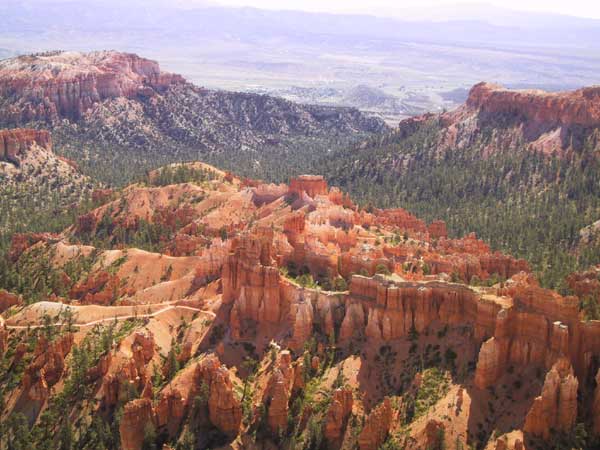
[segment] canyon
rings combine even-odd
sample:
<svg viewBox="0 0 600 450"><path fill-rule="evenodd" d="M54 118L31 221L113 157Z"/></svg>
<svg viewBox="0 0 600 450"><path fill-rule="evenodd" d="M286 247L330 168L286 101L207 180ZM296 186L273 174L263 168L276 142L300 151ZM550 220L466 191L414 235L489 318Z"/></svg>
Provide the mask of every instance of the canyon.
<svg viewBox="0 0 600 450"><path fill-rule="evenodd" d="M425 123L439 120L442 128L436 148L441 151L453 148L467 148L475 142L481 141L484 146L482 155L489 155L496 149L508 147L514 150L523 145L531 151L537 151L550 156L566 157L571 152L580 150L587 139L591 139L594 147L598 145L597 129L600 125L600 111L598 107L600 90L597 86L584 88L574 91L551 93L539 90L511 90L496 84L481 82L472 87L464 104L456 109L439 115L427 114L410 118L400 123L400 134L405 137L410 135Z"/></svg>
<svg viewBox="0 0 600 450"><path fill-rule="evenodd" d="M600 112L597 86L570 92L516 91L485 82L473 86L465 103L456 110L407 118L394 130L355 109L296 104L269 96L218 91L195 86L180 76L162 71L157 63L133 54L107 51L38 53L0 61L0 125L9 127L0 131L0 243L7 246L0 270L0 448L239 449L438 449L531 450L543 448L597 448L600 441L600 283L595 236Z"/></svg>
<svg viewBox="0 0 600 450"><path fill-rule="evenodd" d="M90 418L114 427L120 449L139 450L150 443L170 448L190 443L195 448L294 448L299 441L318 448L375 450L385 444L409 448L440 448L457 445L489 449L533 449L574 436L576 427L585 427L591 443L600 433L594 412L600 410L600 321L584 319L578 298L540 287L527 262L493 250L474 235L450 239L443 221L426 222L402 209L362 208L319 175L302 175L290 180L289 186L245 178L201 163L174 164L149 174L147 178L118 192L98 194L101 205L77 218L58 234L15 235L10 258L23 280L45 280L0 296L3 307L0 337L4 373L13 381L1 383L5 404L2 421L21 416L36 429L54 430L48 442L59 443L66 422L57 415L60 398L68 401L68 417L81 421L71 431L81 443L97 425ZM573 285L585 286L586 274L572 276ZM15 428L4 437L3 444L16 440ZM589 294L582 286L575 295Z"/></svg>

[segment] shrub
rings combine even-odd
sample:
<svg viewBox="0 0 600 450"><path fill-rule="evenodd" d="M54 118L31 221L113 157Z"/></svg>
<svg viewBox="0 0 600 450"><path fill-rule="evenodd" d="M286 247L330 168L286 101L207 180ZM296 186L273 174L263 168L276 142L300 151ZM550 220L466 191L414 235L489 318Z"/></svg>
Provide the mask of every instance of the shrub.
<svg viewBox="0 0 600 450"><path fill-rule="evenodd" d="M386 265L380 263L376 266L375 271L377 274L390 275L390 273L391 273Z"/></svg>

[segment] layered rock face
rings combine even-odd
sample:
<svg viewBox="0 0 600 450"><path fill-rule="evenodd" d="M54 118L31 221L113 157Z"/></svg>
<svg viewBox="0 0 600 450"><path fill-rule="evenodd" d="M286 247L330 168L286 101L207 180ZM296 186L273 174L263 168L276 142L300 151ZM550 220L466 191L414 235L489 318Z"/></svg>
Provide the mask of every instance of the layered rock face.
<svg viewBox="0 0 600 450"><path fill-rule="evenodd" d="M16 124L39 120L52 122L61 118L78 119L95 104L109 98L145 96L151 96L156 91L161 91L172 85L185 82L180 76L161 72L156 62L130 54L104 51L85 54L74 52L53 52L32 56L24 56L0 62L0 97L16 100L3 108L0 117L1 121Z"/></svg>
<svg viewBox="0 0 600 450"><path fill-rule="evenodd" d="M191 368L194 382L190 385L184 383L180 387L189 391L180 391L181 397L185 399L187 409L190 405L189 401L195 397L203 385L208 389L207 407L211 423L225 434L235 434L240 426L242 410L239 400L235 397L229 371L222 365L217 357L213 355L209 355ZM172 389L165 389L162 395L171 395ZM159 419L159 423L165 420Z"/></svg>
<svg viewBox="0 0 600 450"><path fill-rule="evenodd" d="M511 90L495 84L482 82L473 86L464 105L453 111L439 115L427 114L401 121L398 133L401 138L406 138L427 124L438 123L442 126L437 145L439 153L451 148L466 149L481 138L483 157L488 156L497 151L527 147L548 155L563 156L569 148L581 149L586 138L590 136L597 145L598 140L593 131L600 126L600 87L595 86L568 92L550 93L539 90ZM486 128L493 128L495 132L489 140L483 135Z"/></svg>
<svg viewBox="0 0 600 450"><path fill-rule="evenodd" d="M489 319L486 309L475 292L462 286L438 282L422 283L400 282L391 282L382 277L370 278L354 275L350 284L349 305L340 330L340 339L350 338L358 330L364 329L367 336L373 339L386 341L408 336L411 330L422 332L435 322L445 325L470 324L475 328L478 336L490 335L493 331L494 319Z"/></svg>
<svg viewBox="0 0 600 450"><path fill-rule="evenodd" d="M289 151L300 152L308 157L315 147L331 143L331 136L340 136L339 147L389 129L383 120L369 116L353 108L297 104L284 99L265 95L207 89L185 81L181 76L162 71L157 63L133 54L111 51L87 52L49 52L16 57L0 61L0 127L37 127L42 123L52 131L63 149L110 184L125 184L144 174L144 167L156 166L158 155L161 163L204 158L211 154L224 153L232 156L252 152L265 147L284 152ZM256 153L262 166L275 168L273 159L263 151ZM115 159L127 165L128 171L113 171ZM78 151L82 147L89 148L91 158L84 161ZM296 146L300 139L310 141L310 146ZM174 150L165 153L166 146Z"/></svg>
<svg viewBox="0 0 600 450"><path fill-rule="evenodd" d="M209 383L210 389L208 404L210 421L216 427L224 433L230 435L235 436L239 429L241 421L242 413L241 405L234 393L233 387L228 370L219 364L215 369L212 365L202 377L211 381L204 381Z"/></svg>
<svg viewBox="0 0 600 450"><path fill-rule="evenodd" d="M318 195L326 195L328 192L328 188L327 183L322 176L310 175L302 175L297 178L290 179L289 191L299 194L304 192L313 199Z"/></svg>
<svg viewBox="0 0 600 450"><path fill-rule="evenodd" d="M590 87L571 92L557 93L549 93L542 91L512 91L495 84L485 83L479 83L471 89L466 104L470 108L489 114L505 114L517 116L528 122L544 128L551 128L563 125L570 126L595 127L600 125L600 87Z"/></svg>
<svg viewBox="0 0 600 450"><path fill-rule="evenodd" d="M289 351L284 351L279 354L276 367L271 377L263 400L268 404L268 423L272 431L276 433L284 429L287 425L289 402L290 397L295 378L294 369L292 366L291 355Z"/></svg>
<svg viewBox="0 0 600 450"><path fill-rule="evenodd" d="M580 149L587 136L600 125L600 110L598 106L600 95L600 88L594 87L586 88L571 92L555 93L548 93L541 91L512 91L493 84L479 83L472 88L465 105L453 112L440 116L445 127L440 143L443 148L467 146L469 141L477 139L482 129L489 124L501 124L503 131L495 136L493 142L487 145L486 152L492 152L495 148L516 147L524 143L531 148L549 155L562 155L570 148Z"/></svg>
<svg viewBox="0 0 600 450"><path fill-rule="evenodd" d="M282 303L280 299L280 277L278 269L273 266L272 244L273 238L273 231L267 228L263 228L256 234L244 234L232 245L233 253L228 258L223 266L222 278L223 282L223 302L228 303L235 301L232 311L232 322L239 323L240 319L249 319L256 322L278 324L282 316ZM234 326L233 333L239 336L239 331Z"/></svg>
<svg viewBox="0 0 600 450"><path fill-rule="evenodd" d="M379 211L375 218L375 222L380 225L391 226L396 226L404 230L411 230L409 231L424 233L427 229L425 222L411 214L407 211L401 208L395 208L393 209L388 209ZM434 225L434 230L436 227L441 228L441 224Z"/></svg>
<svg viewBox="0 0 600 450"><path fill-rule="evenodd" d="M91 382L97 378L101 379L101 398L105 407L114 407L120 402L126 402L130 397L130 388L142 393L150 380L151 373L148 365L155 353L155 341L151 332L138 332L133 333L129 348L122 349L128 358L113 358L111 353L104 355L100 360L97 366L93 367L87 374ZM114 370L109 371L114 364Z"/></svg>
<svg viewBox="0 0 600 450"><path fill-rule="evenodd" d="M200 407L205 409L204 413L212 425L225 435L234 436L238 433L240 427L242 415L241 404L234 392L232 381L228 369L222 365L216 355L208 355L200 361L185 368L159 393L157 401L153 406L151 399L151 390L144 389L143 398L128 402L125 406L124 415L121 424L121 447L133 450L139 450L142 445L145 428L152 427L160 432L165 432L168 436L175 437L180 430L181 426L190 413L194 400L199 398L201 403Z"/></svg>
<svg viewBox="0 0 600 450"><path fill-rule="evenodd" d="M37 145L51 151L51 140L50 133L46 131L35 130L31 129L13 129L11 130L0 130L0 161L4 161L19 165L20 156L27 152L33 145Z"/></svg>
<svg viewBox="0 0 600 450"><path fill-rule="evenodd" d="M513 307L500 310L496 318L494 335L482 347L475 377L475 384L482 388L488 387L495 382L508 366L537 365L550 369L559 358L564 356L568 358L573 366L578 377L582 379L594 376L595 367L593 357L600 349L599 345L600 327L597 322L581 322L578 310L578 300L574 297L563 297L552 291L542 288L529 276L522 274L514 277L499 291L499 295L510 296L513 300Z"/></svg>
<svg viewBox="0 0 600 450"><path fill-rule="evenodd" d="M154 428L158 441L181 442L192 431L198 446L228 445L253 448L292 430L295 442L321 442L329 448L379 449L389 437L408 448L438 448L459 442L463 447L523 449L530 439L548 440L556 432L571 432L579 410L589 432L600 434L600 369L600 321L582 321L578 300L541 287L523 262L493 251L474 235L449 240L443 222L427 224L401 209L365 211L346 201L341 193L311 184L297 184L298 197L290 196L288 187L241 181L230 174L207 182L129 188L60 235L16 236L13 255L19 265L47 259L52 268L79 279L58 278L70 287L61 302L74 303L83 316L76 324L111 324L114 316L120 317L110 340L85 373L100 417L109 416L124 404L120 438L123 449L140 449L145 431ZM23 324L42 325L44 311L55 311L56 303L44 302L9 313L0 323L0 352L10 357L8 368L26 362L22 384L7 397L8 411L21 412L32 404L44 409L69 372L70 335L51 343L41 340L33 355L22 342ZM100 230L111 238L141 220L167 227L166 247L174 253L196 253L191 257L121 248L122 243L100 251L77 241ZM509 278L495 283L465 283L469 276L485 277L493 274ZM184 234L198 240L201 249L183 249L176 236ZM86 334L99 328L81 325L74 338L78 346ZM573 278L577 286L593 279L592 274ZM19 300L0 293L8 307ZM540 374L529 385L522 385L532 373ZM493 429L514 430L498 436ZM71 266L87 268L80 275Z"/></svg>
<svg viewBox="0 0 600 450"><path fill-rule="evenodd" d="M36 346L33 359L26 369L21 383L23 391L30 400L44 402L47 398L49 394L49 389L53 386L61 379L65 366L65 358L70 351L73 344L73 335L69 333L51 343L44 338L39 339Z"/></svg>
<svg viewBox="0 0 600 450"><path fill-rule="evenodd" d="M336 333L343 340L351 339L358 333L375 340L388 341L406 337L412 329L420 333L434 323L449 325L470 324L475 330L476 341L480 343L494 334L497 313L501 308L497 302L481 301L481 296L466 287L441 281L439 275L457 273L465 280L475 275L484 279L494 274L505 278L528 268L526 263L498 253L492 253L488 246L473 236L460 239L447 239L444 222L434 222L429 226L402 209L375 211L371 213L341 206L328 196L310 191L319 199L309 207L276 216L283 230L261 225L241 234L232 241L231 250L222 271L223 301L232 305L230 317L232 336L240 339L245 320L260 326L286 324L291 327L291 348L300 349L310 337L315 323L328 334ZM278 267L284 264L309 273L315 279L329 281L343 277L350 281L350 293L332 294L307 290L280 275ZM377 243L378 238L369 231L371 225L387 232L386 239L397 238L387 230L406 230L425 242L432 242L424 249L411 243L397 245ZM383 277L350 276L357 272L372 275L379 271L399 273L415 281L390 281ZM309 197L310 186L303 186L298 180L295 189ZM429 265L434 282L425 282L424 265ZM254 187L263 199L266 192L264 188Z"/></svg>
<svg viewBox="0 0 600 450"><path fill-rule="evenodd" d="M120 281L117 275L111 274L106 271L101 271L73 286L69 293L72 298L77 299L85 303L94 304L109 305L113 302L118 291Z"/></svg>

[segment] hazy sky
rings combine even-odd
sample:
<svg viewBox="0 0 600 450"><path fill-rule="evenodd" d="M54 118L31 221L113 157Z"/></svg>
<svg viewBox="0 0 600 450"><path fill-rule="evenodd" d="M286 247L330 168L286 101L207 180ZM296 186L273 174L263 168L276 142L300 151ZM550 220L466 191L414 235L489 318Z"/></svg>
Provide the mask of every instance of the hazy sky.
<svg viewBox="0 0 600 450"><path fill-rule="evenodd" d="M435 7L448 10L452 13L452 8L458 3L462 3L461 10L465 7L465 2L454 0L216 0L216 2L229 5L236 5L251 6L259 8L278 9L288 9L312 11L382 13L387 14L405 9L419 9ZM600 0L486 0L485 3L504 8L561 14L600 19Z"/></svg>

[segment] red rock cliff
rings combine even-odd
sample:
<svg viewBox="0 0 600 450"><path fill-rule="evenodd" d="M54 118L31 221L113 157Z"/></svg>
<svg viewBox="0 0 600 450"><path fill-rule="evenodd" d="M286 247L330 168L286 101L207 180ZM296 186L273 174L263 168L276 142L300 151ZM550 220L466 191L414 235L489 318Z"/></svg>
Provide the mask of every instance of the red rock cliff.
<svg viewBox="0 0 600 450"><path fill-rule="evenodd" d="M8 59L0 62L0 96L9 99L10 103L0 111L0 120L16 124L37 120L52 121L62 118L77 119L96 103L109 98L124 97L130 98L140 95L146 96L165 89L173 84L185 82L182 77L162 72L156 62L132 54L109 51L86 53L72 52L54 52Z"/></svg>
<svg viewBox="0 0 600 450"><path fill-rule="evenodd" d="M486 157L502 149L521 150L525 148L538 151L548 155L564 156L566 151L571 148L579 149L589 136L597 146L598 138L595 131L600 125L600 86L583 88L575 91L552 93L539 90L510 90L498 85L483 82L473 86L465 104L453 111L436 115L427 114L402 121L398 131L401 137L410 135L426 123L441 125L439 139L436 145L439 156L446 150L468 148L480 140L482 156ZM489 124L495 131L490 138L485 131Z"/></svg>
<svg viewBox="0 0 600 450"><path fill-rule="evenodd" d="M279 284L280 276L278 269L274 265L272 251L273 231L269 228L261 228L255 233L247 233L240 236L233 244L233 253L227 258L222 271L223 299L224 303L234 303L231 315L232 329L233 336L239 336L240 329L237 325L240 319L250 319L256 322L278 324L282 316Z"/></svg>
<svg viewBox="0 0 600 450"><path fill-rule="evenodd" d="M0 161L6 161L15 164L19 164L19 156L25 153L34 145L38 145L49 150L51 149L51 140L50 133L46 131L35 130L31 129L12 129L10 130L0 130Z"/></svg>
<svg viewBox="0 0 600 450"><path fill-rule="evenodd" d="M585 127L594 127L600 125L600 87L589 87L571 92L553 93L533 90L523 91L515 91L506 89L498 85L486 83L479 83L471 89L466 104L470 108L477 109L483 112L497 114L505 113L518 115L525 120L549 127L579 125Z"/></svg>

